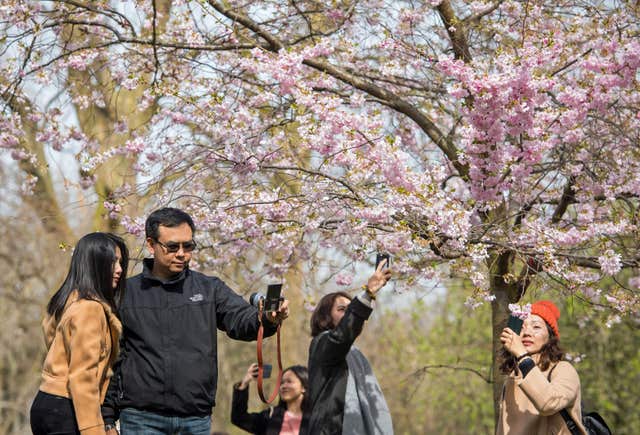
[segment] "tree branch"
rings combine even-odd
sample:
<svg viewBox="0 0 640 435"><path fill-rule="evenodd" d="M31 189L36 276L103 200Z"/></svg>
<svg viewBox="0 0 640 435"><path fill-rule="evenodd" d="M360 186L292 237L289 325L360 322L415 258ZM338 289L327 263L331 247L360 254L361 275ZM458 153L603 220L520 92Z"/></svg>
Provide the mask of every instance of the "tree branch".
<svg viewBox="0 0 640 435"><path fill-rule="evenodd" d="M280 40L261 28L257 23L245 15L237 12L229 8L225 8L222 4L214 0L208 0L208 4L220 13L233 21L238 23L252 31L266 41L269 45L270 51L276 52L285 47L285 46Z"/></svg>
<svg viewBox="0 0 640 435"><path fill-rule="evenodd" d="M444 0L436 7L452 43L455 58L462 60L466 63L472 62L472 59L467 40L467 36L464 22L456 17L452 7L450 1Z"/></svg>
<svg viewBox="0 0 640 435"><path fill-rule="evenodd" d="M381 103L407 116L415 122L443 152L461 176L467 180L469 167L460 162L455 144L441 132L432 120L411 104L392 92L368 81L363 80L331 64L327 60L315 59L304 59L303 64L330 75L349 85L380 99ZM246 27L268 43L271 52L277 52L286 47L285 43L263 29L255 22L247 16L223 7L217 1L209 0L209 4L222 14Z"/></svg>
<svg viewBox="0 0 640 435"><path fill-rule="evenodd" d="M427 365L417 370L409 376L419 376L429 372L430 370L437 369L447 369L459 371L467 371L477 375L482 379L488 384L493 384L491 377L485 375L481 372L479 370L467 367L462 367L454 366L443 364L437 364L433 365Z"/></svg>
<svg viewBox="0 0 640 435"><path fill-rule="evenodd" d="M571 177L566 184L559 202L553 213L551 220L552 223L558 223L562 218L568 207L575 199L575 193L573 188L574 182L573 176Z"/></svg>
<svg viewBox="0 0 640 435"><path fill-rule="evenodd" d="M264 169L277 170L282 170L286 171L287 170L301 172L306 173L312 175L319 176L330 180L342 185L346 188L353 194L353 198L359 202L363 203L364 202L356 190L345 181L340 179L321 172L293 166L275 166L265 165L260 167Z"/></svg>

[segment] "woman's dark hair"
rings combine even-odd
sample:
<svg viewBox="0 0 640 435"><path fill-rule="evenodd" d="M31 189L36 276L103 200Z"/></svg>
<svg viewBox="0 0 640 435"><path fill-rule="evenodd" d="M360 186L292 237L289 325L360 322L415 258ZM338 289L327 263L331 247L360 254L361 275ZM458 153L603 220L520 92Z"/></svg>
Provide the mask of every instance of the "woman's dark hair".
<svg viewBox="0 0 640 435"><path fill-rule="evenodd" d="M64 282L50 300L47 306L47 313L59 320L69 297L73 291L77 290L80 299L88 299L107 302L115 313L121 296L124 291L128 265L128 250L123 239L111 233L94 232L86 235L79 240L74 249L69 270ZM113 272L116 259L116 247L120 248L122 272L117 287L113 289Z"/></svg>
<svg viewBox="0 0 640 435"><path fill-rule="evenodd" d="M352 296L343 291L330 293L322 297L315 309L310 320L311 330L311 335L314 337L318 335L323 331L330 330L334 328L331 312L336 299L339 297L344 297L352 301Z"/></svg>
<svg viewBox="0 0 640 435"><path fill-rule="evenodd" d="M146 237L154 240L158 240L159 233L158 229L160 225L167 227L176 227L186 222L190 227L194 235L195 233L195 226L193 221L189 214L179 209L166 207L161 209L156 210L149 215L145 223L145 229Z"/></svg>
<svg viewBox="0 0 640 435"><path fill-rule="evenodd" d="M283 375L288 371L293 372L296 377L300 380L302 386L305 391L301 405L301 409L303 413L311 411L311 406L309 392L309 383L308 370L305 366L299 365L294 365L287 368L283 371ZM286 403L281 399L279 400L278 406L286 409L287 407Z"/></svg>
<svg viewBox="0 0 640 435"><path fill-rule="evenodd" d="M549 340L541 349L539 353L540 355L538 365L541 371L546 371L552 363L556 363L560 361L564 358L564 351L560 348L559 339L549 325L545 323L549 336ZM499 367L502 374L509 374L516 368L516 357L503 348L500 355L502 362Z"/></svg>

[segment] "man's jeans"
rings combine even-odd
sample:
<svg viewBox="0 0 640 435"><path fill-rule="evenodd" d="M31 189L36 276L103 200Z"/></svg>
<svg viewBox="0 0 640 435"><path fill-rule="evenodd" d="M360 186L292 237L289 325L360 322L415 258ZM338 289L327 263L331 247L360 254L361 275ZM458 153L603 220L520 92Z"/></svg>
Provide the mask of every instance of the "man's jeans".
<svg viewBox="0 0 640 435"><path fill-rule="evenodd" d="M120 414L120 431L122 435L172 435L176 434L183 435L209 435L211 427L211 417L178 417L166 416L150 412L138 410L133 408L124 408Z"/></svg>

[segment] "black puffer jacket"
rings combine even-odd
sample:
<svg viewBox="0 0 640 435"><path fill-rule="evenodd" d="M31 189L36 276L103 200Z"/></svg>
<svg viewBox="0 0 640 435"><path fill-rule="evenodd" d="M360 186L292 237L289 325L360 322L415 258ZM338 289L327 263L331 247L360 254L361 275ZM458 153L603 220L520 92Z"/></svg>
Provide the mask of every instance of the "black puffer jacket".
<svg viewBox="0 0 640 435"><path fill-rule="evenodd" d="M342 319L335 329L323 332L314 337L310 345L309 356L309 386L312 408L308 434L313 435L341 435L345 403L345 397L348 375L348 368L346 357L352 345L362 330L364 323L372 313L372 309L367 306L356 297L349 304Z"/></svg>
<svg viewBox="0 0 640 435"><path fill-rule="evenodd" d="M217 383L217 329L224 331L233 339L248 341L256 339L259 326L257 309L231 290L222 280L187 269L170 281L163 281L151 275L153 259L145 259L143 272L127 281L127 288L119 310L123 326L120 357L117 361L103 408L103 416L106 423L117 420L119 410L128 407L174 416L209 416L215 403ZM276 329L275 325L265 319L265 337L274 334Z"/></svg>

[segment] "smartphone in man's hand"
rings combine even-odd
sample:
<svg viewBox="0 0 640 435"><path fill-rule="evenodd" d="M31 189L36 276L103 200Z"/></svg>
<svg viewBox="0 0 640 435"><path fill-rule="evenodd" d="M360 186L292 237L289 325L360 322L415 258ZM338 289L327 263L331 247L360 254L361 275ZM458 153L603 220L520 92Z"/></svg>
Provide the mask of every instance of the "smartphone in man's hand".
<svg viewBox="0 0 640 435"><path fill-rule="evenodd" d="M517 334L520 334L522 327L523 323L523 319L517 316L511 315L510 316L508 320L507 327Z"/></svg>

